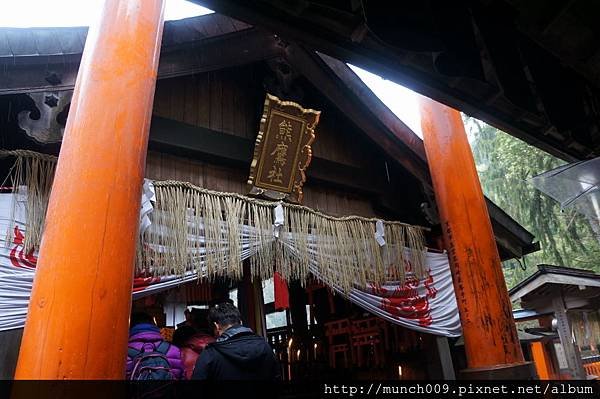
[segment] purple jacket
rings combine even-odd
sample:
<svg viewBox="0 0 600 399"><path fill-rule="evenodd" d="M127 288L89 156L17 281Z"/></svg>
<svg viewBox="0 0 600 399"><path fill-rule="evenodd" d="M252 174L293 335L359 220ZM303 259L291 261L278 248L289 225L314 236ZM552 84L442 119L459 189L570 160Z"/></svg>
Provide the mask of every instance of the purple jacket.
<svg viewBox="0 0 600 399"><path fill-rule="evenodd" d="M131 328L128 346L136 350L141 350L145 347L151 350L153 344L155 349L164 339L161 336L159 328L151 324L139 324ZM182 364L180 349L174 345L171 344L166 355L174 375L176 379L181 379L183 375L183 362ZM127 375L127 379L129 379L134 366L132 357L127 356L127 366L126 371Z"/></svg>

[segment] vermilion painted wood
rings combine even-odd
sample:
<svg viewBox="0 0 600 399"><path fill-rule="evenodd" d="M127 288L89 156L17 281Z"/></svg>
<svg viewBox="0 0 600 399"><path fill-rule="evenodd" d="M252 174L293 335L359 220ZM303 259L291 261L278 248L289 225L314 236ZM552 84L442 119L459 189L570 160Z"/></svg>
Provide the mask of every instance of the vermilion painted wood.
<svg viewBox="0 0 600 399"><path fill-rule="evenodd" d="M448 249L456 296L463 330L468 368L493 368L524 363L523 357L514 322L509 298L502 271L501 264L483 194L462 120L459 112L427 98L421 98L421 121L425 147L445 240Z"/></svg>
<svg viewBox="0 0 600 399"><path fill-rule="evenodd" d="M548 380L552 379L553 375L550 357L549 356L542 342L531 342L531 350L533 359L538 376L540 380Z"/></svg>
<svg viewBox="0 0 600 399"><path fill-rule="evenodd" d="M133 269L139 218L139 208L150 121L163 26L163 0L106 0L97 24L90 29L78 75L49 205L45 231L40 253L16 374L16 379L120 379L124 377Z"/></svg>

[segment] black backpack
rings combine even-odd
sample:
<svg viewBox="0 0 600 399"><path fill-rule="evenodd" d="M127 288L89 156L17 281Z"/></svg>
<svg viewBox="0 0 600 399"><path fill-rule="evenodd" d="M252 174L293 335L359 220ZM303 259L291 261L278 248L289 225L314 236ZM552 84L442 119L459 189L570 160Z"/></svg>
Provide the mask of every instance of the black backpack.
<svg viewBox="0 0 600 399"><path fill-rule="evenodd" d="M151 345L151 348L145 345L139 350L129 347L128 350L128 356L132 359L133 367L129 380L174 380L175 378L168 360L167 355L170 345L167 341L163 341L157 346Z"/></svg>

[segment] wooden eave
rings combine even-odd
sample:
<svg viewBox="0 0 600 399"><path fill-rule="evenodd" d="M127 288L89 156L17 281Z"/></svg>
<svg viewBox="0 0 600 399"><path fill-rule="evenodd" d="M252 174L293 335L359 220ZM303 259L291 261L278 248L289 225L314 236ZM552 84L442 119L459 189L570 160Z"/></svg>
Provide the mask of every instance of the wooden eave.
<svg viewBox="0 0 600 399"><path fill-rule="evenodd" d="M520 301L523 309L534 309L538 311L550 311L553 296L562 295L568 308L587 306L600 300L600 275L590 271L551 265L538 265L538 269L535 273L519 283L508 292L512 302Z"/></svg>

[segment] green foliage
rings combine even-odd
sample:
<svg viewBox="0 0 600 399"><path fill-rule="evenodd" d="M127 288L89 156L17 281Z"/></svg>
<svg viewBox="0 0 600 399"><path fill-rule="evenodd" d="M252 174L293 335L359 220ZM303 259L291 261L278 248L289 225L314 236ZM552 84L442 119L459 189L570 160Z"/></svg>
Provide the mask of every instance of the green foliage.
<svg viewBox="0 0 600 399"><path fill-rule="evenodd" d="M537 270L536 265L542 263L552 264L600 271L600 245L585 217L571 209L562 212L558 203L534 188L527 180L536 175L564 164L565 162L497 129L471 117L465 117L465 122L483 190L486 195L512 217L532 233L541 244L541 250L527 256L523 259L504 262L503 266L507 285L511 287Z"/></svg>

